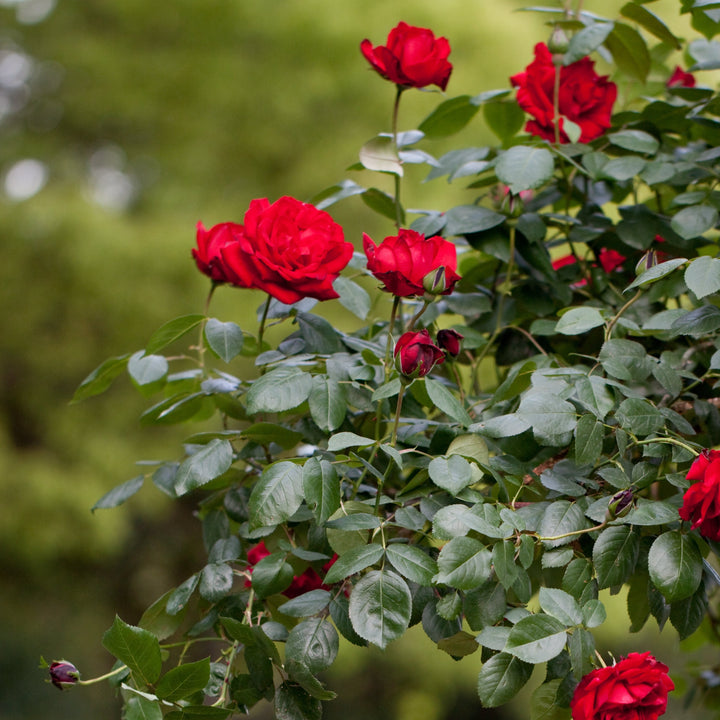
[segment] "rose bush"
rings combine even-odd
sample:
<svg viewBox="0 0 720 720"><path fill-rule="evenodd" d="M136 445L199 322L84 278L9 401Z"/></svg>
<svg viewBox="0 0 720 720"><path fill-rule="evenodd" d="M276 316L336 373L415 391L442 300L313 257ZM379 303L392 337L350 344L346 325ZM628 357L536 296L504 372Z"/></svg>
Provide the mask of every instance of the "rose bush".
<svg viewBox="0 0 720 720"><path fill-rule="evenodd" d="M218 266L233 285L265 292L254 319L243 327L205 312L175 318L157 330L140 351L106 360L80 384L75 401L100 394L124 371L152 403L142 416L143 425L193 424L177 457L142 464L142 473L108 492L94 508L109 509L129 500L148 482L170 497L196 502L208 562L163 594L134 625L117 618L102 640L117 663L110 673L131 718L223 719L269 700L279 720L317 720L334 693L317 677L337 659L341 636L354 645L384 648L417 624L439 650L478 667L477 693L485 708L506 704L532 681L532 717L654 719L664 712L673 685L665 665L643 651L603 668L609 602L619 624L615 594L624 593L623 643L639 644L647 622L671 628L694 647L720 644L717 631L720 434L720 312L718 95L708 87L666 87L668 53L685 47L664 22L641 4L629 3L615 21L583 11L558 10L552 57L541 43L535 61L503 88L445 99L414 128L399 130L400 101L410 83L388 72L397 86L390 130L366 142L350 172L361 170L364 184L348 178L317 194L315 206L291 199L253 201L241 225L202 232L194 258L216 291ZM358 228L351 236L366 251L355 253L325 209L359 196L390 228L379 246ZM407 209L403 203L411 164L426 166L428 178L463 184L455 206ZM690 0L682 7L706 36L687 45L693 72L716 67L716 23ZM686 702L713 705L720 682L718 669L678 660L673 670L690 690ZM457 147L435 158L431 141L459 133L480 112L499 144ZM594 51L612 59L612 73L628 92L611 118L616 85L593 70ZM332 320L313 312L314 302L339 296ZM386 54L363 44L363 52L399 73ZM388 45L415 35L400 25ZM264 332L270 321L280 341L270 346ZM535 115L523 136L524 109Z"/></svg>

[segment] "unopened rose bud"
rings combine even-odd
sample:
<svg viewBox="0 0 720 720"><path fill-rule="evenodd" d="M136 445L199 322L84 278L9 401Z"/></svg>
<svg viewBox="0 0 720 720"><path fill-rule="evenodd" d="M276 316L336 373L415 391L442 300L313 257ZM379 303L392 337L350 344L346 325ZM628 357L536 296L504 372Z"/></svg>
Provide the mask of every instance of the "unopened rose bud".
<svg viewBox="0 0 720 720"><path fill-rule="evenodd" d="M548 41L547 46L551 53L556 54L562 54L566 53L569 47L569 39L561 27L557 26L556 25Z"/></svg>
<svg viewBox="0 0 720 720"><path fill-rule="evenodd" d="M608 505L608 509L607 513L610 520L622 517L628 514L633 507L634 495L632 490L627 489L617 492L611 499Z"/></svg>
<svg viewBox="0 0 720 720"><path fill-rule="evenodd" d="M63 660L52 662L49 667L50 680L54 686L61 690L69 689L78 682L80 678L80 674L76 667L71 663Z"/></svg>
<svg viewBox="0 0 720 720"><path fill-rule="evenodd" d="M406 332L397 341L394 353L396 368L405 379L412 379L427 375L435 365L444 362L445 357L443 351L432 343L428 331L425 329L418 332Z"/></svg>
<svg viewBox="0 0 720 720"><path fill-rule="evenodd" d="M436 339L437 345L449 355L454 358L458 356L461 350L461 346L464 335L453 329L443 329L438 331Z"/></svg>
<svg viewBox="0 0 720 720"><path fill-rule="evenodd" d="M654 250L648 250L640 259L637 263L635 269L636 277L658 264L657 252Z"/></svg>
<svg viewBox="0 0 720 720"><path fill-rule="evenodd" d="M439 295L444 293L447 289L447 282L445 266L441 266L436 269L426 274L423 279L423 286L426 292L431 295Z"/></svg>

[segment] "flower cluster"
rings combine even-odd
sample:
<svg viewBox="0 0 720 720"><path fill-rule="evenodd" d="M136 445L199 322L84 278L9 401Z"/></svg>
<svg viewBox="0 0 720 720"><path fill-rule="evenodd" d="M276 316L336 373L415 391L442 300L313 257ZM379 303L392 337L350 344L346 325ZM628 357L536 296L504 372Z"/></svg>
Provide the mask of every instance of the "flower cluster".
<svg viewBox="0 0 720 720"><path fill-rule="evenodd" d="M687 479L693 483L684 494L683 503L679 511L680 517L684 520L692 523L692 529L697 529L701 535L709 540L720 541L720 451L705 449L693 463L687 475Z"/></svg>

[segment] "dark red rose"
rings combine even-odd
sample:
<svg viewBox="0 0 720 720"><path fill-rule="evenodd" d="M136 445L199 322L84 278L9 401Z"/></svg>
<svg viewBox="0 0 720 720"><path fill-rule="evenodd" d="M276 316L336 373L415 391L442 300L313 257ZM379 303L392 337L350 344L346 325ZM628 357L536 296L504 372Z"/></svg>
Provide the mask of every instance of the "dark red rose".
<svg viewBox="0 0 720 720"><path fill-rule="evenodd" d="M306 592L317 589L324 589L329 591L330 587L324 584L322 579L318 573L312 568L308 567L304 572L294 577L290 584L282 593L285 597L292 598L296 597ZM252 572L252 568L261 560L271 554L263 541L261 541L247 552L247 556L250 572ZM336 554L322 567L325 574L338 558ZM250 587L251 583L249 579L245 581L245 587Z"/></svg>
<svg viewBox="0 0 720 720"><path fill-rule="evenodd" d="M518 88L517 99L519 106L534 118L526 123L526 131L550 141L555 142L554 102L555 75L556 67L560 70L559 100L559 117L560 141L566 144L570 139L563 129L565 119L581 127L579 142L589 142L603 134L610 126L610 118L613 104L617 96L617 87L604 76L598 76L594 69L594 62L585 57L567 66L557 66L553 64L551 52L543 42L535 45L535 58L524 71L511 77L511 83Z"/></svg>
<svg viewBox="0 0 720 720"><path fill-rule="evenodd" d="M691 529L698 529L701 535L709 540L720 541L720 451L714 450L704 450L693 463L687 475L687 479L694 483L686 491L683 498L683 503L679 510L679 515L683 520L692 522Z"/></svg>
<svg viewBox="0 0 720 720"><path fill-rule="evenodd" d="M384 284L384 289L399 297L422 296L425 292L426 276L431 282L435 280L438 269L444 268L443 282L445 287L439 294L450 294L460 277L457 273L457 256L454 244L438 236L427 238L422 234L408 229L401 229L398 235L387 237L377 246L367 234L363 234L363 243L367 261L367 266L374 276Z"/></svg>
<svg viewBox="0 0 720 720"><path fill-rule="evenodd" d="M80 674L76 667L70 662L62 660L63 661L53 661L49 667L50 680L54 686L61 690L69 689L78 682L80 678Z"/></svg>
<svg viewBox="0 0 720 720"><path fill-rule="evenodd" d="M576 688L571 702L572 720L655 720L666 711L668 692L674 689L674 685L668 674L668 667L654 658L648 651L644 653L632 653L611 666L597 669L584 676Z"/></svg>
<svg viewBox="0 0 720 720"><path fill-rule="evenodd" d="M422 377L428 374L436 364L444 362L444 354L442 349L433 344L427 330L405 332L398 340L395 346L394 354L396 367L401 374L408 378Z"/></svg>
<svg viewBox="0 0 720 720"><path fill-rule="evenodd" d="M443 329L438 332L436 338L437 345L453 358L457 357L460 353L462 341L465 337L460 333L453 329Z"/></svg>
<svg viewBox="0 0 720 720"><path fill-rule="evenodd" d="M267 199L252 200L244 218L244 225L235 231L236 242L224 244L221 254L229 282L240 287L261 289L282 302L290 304L307 297L325 300L339 297L331 285L353 255L352 244L344 241L343 229L328 214L314 206L286 196L271 204Z"/></svg>
<svg viewBox="0 0 720 720"><path fill-rule="evenodd" d="M207 231L200 221L197 225L197 232L196 236L197 248L191 251L199 270L218 283L229 282L221 254L223 247L237 242L237 233L242 231L242 225L229 222L217 224Z"/></svg>
<svg viewBox="0 0 720 720"><path fill-rule="evenodd" d="M603 248L598 252L598 260L602 268L606 273L610 273L621 267L627 258L616 250Z"/></svg>
<svg viewBox="0 0 720 720"><path fill-rule="evenodd" d="M421 88L431 85L436 85L445 91L452 69L452 64L446 61L451 49L446 37L436 37L430 29L411 26L401 22L389 32L386 45L373 47L368 39L363 40L360 46L361 51L370 64L381 76L402 87L412 87Z"/></svg>
<svg viewBox="0 0 720 720"><path fill-rule="evenodd" d="M666 83L667 88L678 87L695 87L696 81L692 73L684 71L680 66L676 66L674 71Z"/></svg>

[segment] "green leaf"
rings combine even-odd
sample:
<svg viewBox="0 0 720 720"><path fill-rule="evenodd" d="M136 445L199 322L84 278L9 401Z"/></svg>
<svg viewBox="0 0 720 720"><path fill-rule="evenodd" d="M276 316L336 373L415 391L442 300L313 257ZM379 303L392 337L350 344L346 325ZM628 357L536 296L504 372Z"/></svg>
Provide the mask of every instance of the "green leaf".
<svg viewBox="0 0 720 720"><path fill-rule="evenodd" d="M396 377L391 380L378 387L373 393L371 399L372 402L378 402L381 400L389 398L398 395L402 385L401 381L399 377Z"/></svg>
<svg viewBox="0 0 720 720"><path fill-rule="evenodd" d="M300 618L315 615L325 609L329 604L332 598L331 594L327 590L315 589L304 593L280 605L278 609L281 613L290 617Z"/></svg>
<svg viewBox="0 0 720 720"><path fill-rule="evenodd" d="M176 318L164 324L157 330L153 334L145 347L145 351L148 355L152 355L183 336L201 323L206 317L201 314L192 314Z"/></svg>
<svg viewBox="0 0 720 720"><path fill-rule="evenodd" d="M323 432L331 432L340 426L344 420L347 410L347 392L344 385L332 378L322 375L313 376L311 392L308 399L311 415L313 420Z"/></svg>
<svg viewBox="0 0 720 720"><path fill-rule="evenodd" d="M85 378L75 392L71 401L73 404L104 392L112 383L115 378L126 368L130 354L110 358L105 361Z"/></svg>
<svg viewBox="0 0 720 720"><path fill-rule="evenodd" d="M181 496L207 483L226 472L233 463L233 453L232 446L228 440L215 439L198 450L180 465L175 476L175 491L177 495Z"/></svg>
<svg viewBox="0 0 720 720"><path fill-rule="evenodd" d="M603 423L599 422L593 414L588 413L581 416L578 421L575 431L575 435L574 458L577 465L595 465L601 455L604 435L604 427Z"/></svg>
<svg viewBox="0 0 720 720"><path fill-rule="evenodd" d="M292 659L302 663L313 673L319 672L329 667L336 658L339 646L339 640L336 630L330 622L322 618L314 618L303 621L291 630L286 642L285 649L286 658Z"/></svg>
<svg viewBox="0 0 720 720"><path fill-rule="evenodd" d="M544 545L549 548L562 546L571 542L576 538L572 535L568 537L560 537L587 527L587 522L583 512L577 504L564 500L559 500L552 503L543 514L539 529L541 537L559 537L554 540L545 540Z"/></svg>
<svg viewBox="0 0 720 720"><path fill-rule="evenodd" d="M303 438L302 434L282 425L266 422L255 423L244 429L241 433L242 437L266 447L272 443L276 443L286 450L294 448Z"/></svg>
<svg viewBox="0 0 720 720"><path fill-rule="evenodd" d="M341 500L340 481L334 467L329 461L315 457L308 459L302 469L302 481L305 498L318 524L323 524L339 509Z"/></svg>
<svg viewBox="0 0 720 720"><path fill-rule="evenodd" d="M651 58L645 42L640 34L630 26L622 23L616 22L612 31L604 43L612 55L615 62L624 73L644 83L650 70Z"/></svg>
<svg viewBox="0 0 720 720"><path fill-rule="evenodd" d="M145 355L145 351L139 351L130 357L127 367L129 374L137 384L142 386L150 384L159 380L166 376L168 371L168 361L164 356L158 355Z"/></svg>
<svg viewBox="0 0 720 720"><path fill-rule="evenodd" d="M524 395L517 410L517 414L523 420L529 423L535 433L542 435L552 435L573 431L577 421L575 407L569 402L562 399L555 394L548 392L531 391Z"/></svg>
<svg viewBox="0 0 720 720"><path fill-rule="evenodd" d="M397 215L397 208L395 199L386 193L376 188L369 188L363 192L361 196L364 203L375 212L391 220L396 221ZM405 214L404 209L400 206L400 215L401 223L405 222Z"/></svg>
<svg viewBox="0 0 720 720"><path fill-rule="evenodd" d="M683 316L677 318L672 324L672 328L677 334L692 335L697 336L713 332L720 327L720 309L712 305L704 305L687 313Z"/></svg>
<svg viewBox="0 0 720 720"><path fill-rule="evenodd" d="M574 34L570 40L568 49L563 58L563 65L569 65L589 55L605 42L606 39L613 29L613 23L595 22Z"/></svg>
<svg viewBox="0 0 720 720"><path fill-rule="evenodd" d="M174 616L181 612L186 606L192 594L197 587L199 580L199 575L197 572L176 588L169 597L167 602L166 609L168 615Z"/></svg>
<svg viewBox="0 0 720 720"><path fill-rule="evenodd" d="M591 599L582 606L582 621L586 627L590 628L599 626L603 624L607 617L605 608L602 602L598 599Z"/></svg>
<svg viewBox="0 0 720 720"><path fill-rule="evenodd" d="M91 509L92 513L97 509L107 509L116 507L123 503L139 491L142 487L144 483L144 476L140 475L127 481L121 485L117 486L100 498Z"/></svg>
<svg viewBox="0 0 720 720"><path fill-rule="evenodd" d="M169 670L158 682L155 689L156 694L162 699L173 702L185 699L195 693L204 689L210 678L210 657L196 662L185 663Z"/></svg>
<svg viewBox="0 0 720 720"><path fill-rule="evenodd" d="M506 540L495 543L492 550L493 566L495 574L502 585L506 590L510 589L517 579L520 573L520 569L515 562L515 546L513 540Z"/></svg>
<svg viewBox="0 0 720 720"><path fill-rule="evenodd" d="M438 574L433 578L433 582L450 586L460 590L471 590L481 585L490 578L492 570L492 556L489 550L479 541L468 537L456 537L443 546L437 559L438 569Z"/></svg>
<svg viewBox="0 0 720 720"><path fill-rule="evenodd" d="M510 437L518 435L529 429L531 426L529 422L516 414L509 414L493 417L479 423L474 423L468 428L473 431L494 438Z"/></svg>
<svg viewBox="0 0 720 720"><path fill-rule="evenodd" d="M489 451L486 442L476 434L468 433L454 437L447 450L447 456L459 455L482 464L487 464L489 461Z"/></svg>
<svg viewBox="0 0 720 720"><path fill-rule="evenodd" d="M629 180L639 174L645 167L646 161L641 158L634 156L627 156L625 157L615 158L607 162L602 168L601 175L616 181L621 182Z"/></svg>
<svg viewBox="0 0 720 720"><path fill-rule="evenodd" d="M410 621L412 606L412 596L406 583L398 574L385 570L369 572L356 584L350 597L350 616L353 628L363 638L384 649L389 642L402 636L407 629Z"/></svg>
<svg viewBox="0 0 720 720"><path fill-rule="evenodd" d="M570 594L560 589L553 588L541 587L539 591L539 600L540 606L546 614L557 619L567 627L569 627L579 624L583 621L583 613L577 600Z"/></svg>
<svg viewBox="0 0 720 720"><path fill-rule="evenodd" d="M522 618L512 627L504 650L525 662L536 664L545 662L557 656L564 648L567 638L564 624L552 617L542 614L537 614Z"/></svg>
<svg viewBox="0 0 720 720"><path fill-rule="evenodd" d="M620 585L626 581L635 568L637 562L639 550L639 538L630 526L611 526L604 529L600 534L593 548L593 561L600 589Z"/></svg>
<svg viewBox="0 0 720 720"><path fill-rule="evenodd" d="M281 412L295 408L307 399L312 388L312 376L296 367L281 366L254 381L247 394L247 410L250 415L262 412L276 413Z"/></svg>
<svg viewBox="0 0 720 720"><path fill-rule="evenodd" d="M349 447L362 447L374 444L375 440L349 432L340 432L330 437L328 441L328 451L333 452L337 452L345 449Z"/></svg>
<svg viewBox="0 0 720 720"><path fill-rule="evenodd" d="M339 336L337 332L330 322L324 318L310 313L298 312L296 318L298 325L300 329L300 333L306 345L306 352L310 352L323 355L330 355L342 351L343 347Z"/></svg>
<svg viewBox="0 0 720 720"><path fill-rule="evenodd" d="M690 597L697 589L702 579L702 558L692 538L677 531L668 531L657 538L652 544L648 557L648 568L651 579L654 585L670 603Z"/></svg>
<svg viewBox="0 0 720 720"><path fill-rule="evenodd" d="M529 720L567 720L569 710L561 705L558 699L558 695L561 690L562 679L557 678L556 679L544 682L534 690L530 700L530 716Z"/></svg>
<svg viewBox="0 0 720 720"><path fill-rule="evenodd" d="M283 682L276 690L274 702L274 711L276 720L321 720L322 714L322 704L320 700L314 698L298 685Z"/></svg>
<svg viewBox="0 0 720 720"><path fill-rule="evenodd" d="M163 716L159 701L150 699L139 695L134 695L127 700L124 715L124 720L161 720Z"/></svg>
<svg viewBox="0 0 720 720"><path fill-rule="evenodd" d="M642 286L650 284L669 274L682 265L687 262L687 258L675 258L653 266L644 271L629 285L625 288L624 292Z"/></svg>
<svg viewBox="0 0 720 720"><path fill-rule="evenodd" d="M361 286L348 278L341 275L337 277L333 283L333 289L338 293L340 304L360 319L364 320L369 312L371 305L371 298L367 291Z"/></svg>
<svg viewBox="0 0 720 720"><path fill-rule="evenodd" d="M458 399L443 385L437 381L425 376L424 380L426 389L429 397L436 407L459 423L466 427L472 422L467 412Z"/></svg>
<svg viewBox="0 0 720 720"><path fill-rule="evenodd" d="M199 589L199 595L210 602L219 602L231 592L233 583L233 572L231 566L223 562L217 563L208 563L203 569L200 574Z"/></svg>
<svg viewBox="0 0 720 720"><path fill-rule="evenodd" d="M499 158L496 165L496 173L499 181L508 186L513 194L517 194L523 191L539 188L553 176L554 170L554 158L550 151L542 147L517 145L502 153Z"/></svg>
<svg viewBox="0 0 720 720"><path fill-rule="evenodd" d="M680 41L660 18L638 2L628 2L620 10L621 15L635 22L640 25L662 42L678 50L682 49Z"/></svg>
<svg viewBox="0 0 720 720"><path fill-rule="evenodd" d="M303 473L301 467L290 461L281 461L268 466L262 473L259 479L253 487L249 501L250 516L249 520L251 528L255 528L278 525L292 516L299 508L303 500Z"/></svg>
<svg viewBox="0 0 720 720"><path fill-rule="evenodd" d="M701 256L690 262L685 271L684 279L686 284L691 291L699 298L718 292L720 289L720 259L713 258L708 256Z"/></svg>
<svg viewBox="0 0 720 720"><path fill-rule="evenodd" d="M568 643L568 648L572 665L574 679L579 680L594 669L595 647L595 643L594 636L588 631L582 628L576 628L570 636Z"/></svg>
<svg viewBox="0 0 720 720"><path fill-rule="evenodd" d="M464 95L444 101L429 115L420 123L418 129L425 134L427 138L434 139L448 136L453 134L465 127L479 109L478 105L472 103L469 95Z"/></svg>
<svg viewBox="0 0 720 720"><path fill-rule="evenodd" d="M616 416L620 426L639 436L643 437L652 434L664 426L665 422L663 415L651 402L643 398L628 398L621 403L616 412Z"/></svg>
<svg viewBox="0 0 720 720"><path fill-rule="evenodd" d="M522 128L525 118L525 114L516 102L492 102L483 104L483 112L484 118L488 126L495 134L501 140L505 141L515 136L518 131Z"/></svg>
<svg viewBox="0 0 720 720"><path fill-rule="evenodd" d="M718 213L717 209L709 205L695 205L684 208L674 215L671 221L671 229L686 240L693 239L712 229L718 223Z"/></svg>
<svg viewBox="0 0 720 720"><path fill-rule="evenodd" d="M690 636L699 628L706 616L708 608L708 598L702 582L696 592L691 596L683 600L673 602L670 611L670 622L677 631L680 638L682 640Z"/></svg>
<svg viewBox="0 0 720 720"><path fill-rule="evenodd" d="M490 708L502 705L514 698L520 690L527 682L532 674L533 666L508 653L501 652L484 663L478 676L477 688L479 697L484 707Z"/></svg>
<svg viewBox="0 0 720 720"><path fill-rule="evenodd" d="M383 557L385 551L381 545L375 544L368 544L355 547L350 549L345 553L339 556L335 562L329 569L325 578L325 583L329 585L338 582L375 564Z"/></svg>
<svg viewBox="0 0 720 720"><path fill-rule="evenodd" d="M467 486L473 484L474 480L471 466L466 459L459 455L452 455L448 457L437 457L432 460L428 467L428 472L431 479L437 486L446 490L452 495L456 495Z"/></svg>
<svg viewBox="0 0 720 720"><path fill-rule="evenodd" d="M395 144L393 138L388 136L377 136L362 146L359 152L359 159L364 168L369 170L394 174L402 177L403 173L403 169L395 148Z"/></svg>
<svg viewBox="0 0 720 720"><path fill-rule="evenodd" d="M129 668L136 681L143 685L149 685L155 683L160 676L162 663L160 647L158 639L151 633L138 627L128 625L116 616L113 625L103 634L102 643L104 648Z"/></svg>
<svg viewBox="0 0 720 720"><path fill-rule="evenodd" d="M205 327L205 337L211 350L227 363L241 353L244 340L243 330L233 322L222 322L214 318L210 318Z"/></svg>
<svg viewBox="0 0 720 720"><path fill-rule="evenodd" d="M472 205L460 205L452 208L446 212L446 234L450 236L457 236L485 231L504 223L507 217L484 207Z"/></svg>
<svg viewBox="0 0 720 720"><path fill-rule="evenodd" d="M254 566L251 579L252 587L258 597L263 598L280 592L289 586L292 581L294 575L292 566L286 562L286 555L282 552L277 552L264 557Z"/></svg>
<svg viewBox="0 0 720 720"><path fill-rule="evenodd" d="M416 546L401 544L392 544L387 547L386 554L388 559L396 570L407 579L422 586L431 586L433 577L437 572L437 564L431 557Z"/></svg>
<svg viewBox="0 0 720 720"><path fill-rule="evenodd" d="M337 697L336 693L326 689L304 664L293 659L285 660L284 668L288 675L289 679L295 682L312 697L318 700L331 700Z"/></svg>
<svg viewBox="0 0 720 720"><path fill-rule="evenodd" d="M598 309L593 307L577 307L570 309L561 316L560 320L556 324L555 331L564 335L579 335L604 324L604 318Z"/></svg>
<svg viewBox="0 0 720 720"><path fill-rule="evenodd" d="M612 339L604 343L598 357L605 371L613 377L626 381L641 382L650 374L653 362L648 356L643 346L636 342L623 339Z"/></svg>
<svg viewBox="0 0 720 720"><path fill-rule="evenodd" d="M659 141L652 135L644 131L638 130L624 130L618 132L609 134L608 139L612 144L622 148L640 153L652 155L656 153L660 145Z"/></svg>

